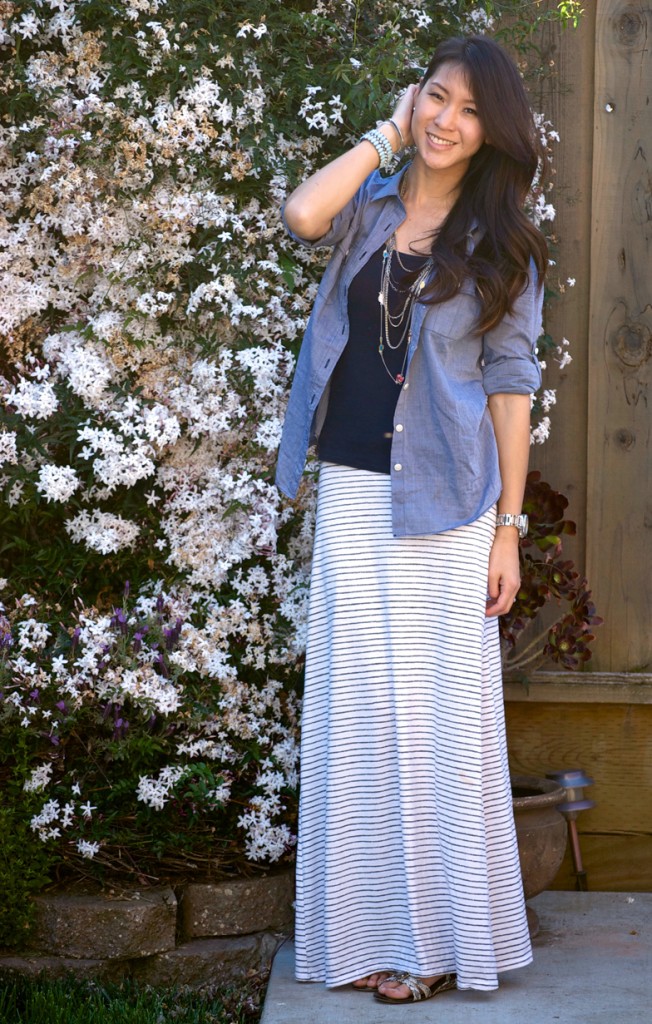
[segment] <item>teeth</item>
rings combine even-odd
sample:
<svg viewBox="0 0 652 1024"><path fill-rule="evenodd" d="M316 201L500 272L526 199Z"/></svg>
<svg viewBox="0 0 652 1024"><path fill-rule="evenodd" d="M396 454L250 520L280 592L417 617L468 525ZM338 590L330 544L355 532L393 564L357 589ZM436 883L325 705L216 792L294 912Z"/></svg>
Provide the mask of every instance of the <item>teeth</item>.
<svg viewBox="0 0 652 1024"><path fill-rule="evenodd" d="M454 142L442 138L438 136L431 133L426 133L428 136L430 138L438 144L442 144L451 146L454 145Z"/></svg>

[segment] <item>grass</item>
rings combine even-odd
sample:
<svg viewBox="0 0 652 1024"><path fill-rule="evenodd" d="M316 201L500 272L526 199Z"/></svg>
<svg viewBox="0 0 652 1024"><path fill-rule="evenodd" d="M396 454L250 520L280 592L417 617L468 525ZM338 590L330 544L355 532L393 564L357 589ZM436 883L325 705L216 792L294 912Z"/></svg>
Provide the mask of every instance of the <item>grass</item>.
<svg viewBox="0 0 652 1024"><path fill-rule="evenodd" d="M104 985L96 982L31 980L17 978L0 982L0 1024L169 1024L255 1024L259 1021L264 993L264 981L259 977L238 986L205 989L200 993L185 989L153 989L126 983L119 985Z"/></svg>

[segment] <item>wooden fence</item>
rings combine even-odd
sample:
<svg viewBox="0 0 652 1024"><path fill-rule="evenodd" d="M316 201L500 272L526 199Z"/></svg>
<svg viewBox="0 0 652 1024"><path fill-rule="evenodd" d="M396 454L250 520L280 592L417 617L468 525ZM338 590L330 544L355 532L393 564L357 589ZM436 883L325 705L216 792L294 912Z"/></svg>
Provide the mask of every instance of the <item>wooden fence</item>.
<svg viewBox="0 0 652 1024"><path fill-rule="evenodd" d="M547 386L557 387L558 404L552 411L552 438L532 452L532 465L570 499L569 516L577 522L578 535L564 544L564 550L587 575L599 613L604 619L587 673L539 672L526 689L515 682L506 686L508 740L512 770L538 773L581 766L596 782L587 793L597 805L579 816L580 839L591 889L652 890L652 448L650 443L652 352L652 6L644 0L584 0L585 14L577 31L547 27L541 40L545 59L553 62L555 78L542 86L536 103L554 122L561 136L555 163L558 252L551 279L564 289L547 320L554 338L570 338L573 361L563 372L548 369ZM573 887L572 866L568 857L556 886ZM568 277L577 279L574 289L564 285Z"/></svg>
<svg viewBox="0 0 652 1024"><path fill-rule="evenodd" d="M533 465L541 469L546 479L570 498L570 515L578 524L578 539L567 547L570 554L586 572L604 625L600 628L591 670L615 673L649 672L652 667L652 398L652 54L652 6L642 0L587 0L578 30L547 27L543 39L544 55L553 62L558 78L543 86L539 102L559 129L555 202L558 212L559 262L550 278L563 284L570 275L578 281L555 303L549 321L554 336L570 338L573 361L565 372L557 373L558 405L552 412L552 436L543 447L533 452Z"/></svg>

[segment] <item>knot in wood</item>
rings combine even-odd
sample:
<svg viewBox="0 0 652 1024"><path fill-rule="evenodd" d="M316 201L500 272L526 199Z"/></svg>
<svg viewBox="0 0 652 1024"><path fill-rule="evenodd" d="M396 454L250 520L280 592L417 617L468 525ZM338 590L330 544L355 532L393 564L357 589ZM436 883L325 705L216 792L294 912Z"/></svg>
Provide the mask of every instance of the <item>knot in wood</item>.
<svg viewBox="0 0 652 1024"><path fill-rule="evenodd" d="M652 356L652 335L645 324L639 323L625 322L618 328L613 337L612 344L615 355L626 367L638 367Z"/></svg>
<svg viewBox="0 0 652 1024"><path fill-rule="evenodd" d="M623 46L630 47L636 45L645 34L645 18L639 11L628 5L626 8L615 21L615 34L617 42Z"/></svg>
<svg viewBox="0 0 652 1024"><path fill-rule="evenodd" d="M627 428L622 428L616 431L615 430L614 438L618 447L625 451L631 450L635 446L636 440L635 434Z"/></svg>

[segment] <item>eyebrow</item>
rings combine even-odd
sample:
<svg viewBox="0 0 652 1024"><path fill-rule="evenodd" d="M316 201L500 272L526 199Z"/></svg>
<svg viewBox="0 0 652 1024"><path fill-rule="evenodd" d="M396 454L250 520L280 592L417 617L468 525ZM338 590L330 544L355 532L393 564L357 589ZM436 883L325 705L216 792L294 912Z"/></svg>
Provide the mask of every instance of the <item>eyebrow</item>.
<svg viewBox="0 0 652 1024"><path fill-rule="evenodd" d="M445 93L450 94L450 92L443 84L436 80L432 80L427 84L430 86L435 86ZM468 97L461 102L466 102L470 103L475 104L476 102L472 97Z"/></svg>

